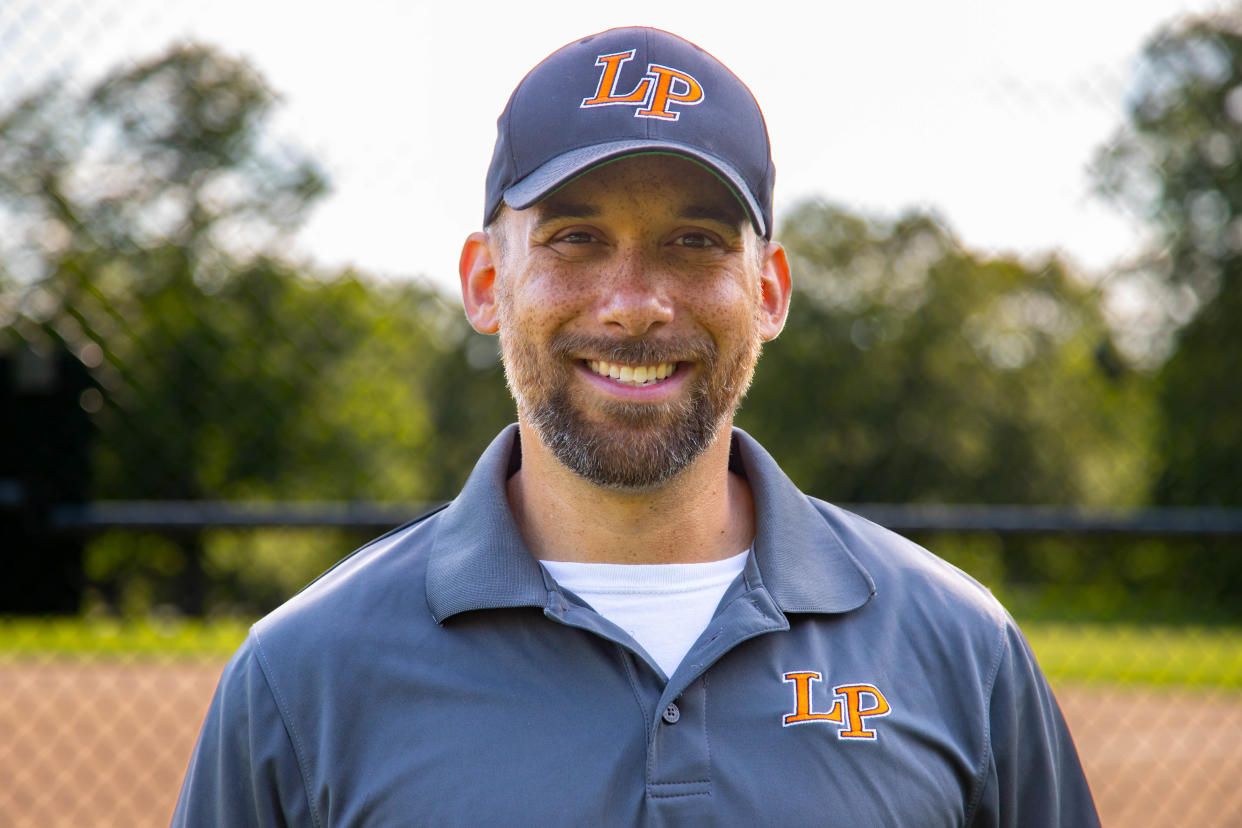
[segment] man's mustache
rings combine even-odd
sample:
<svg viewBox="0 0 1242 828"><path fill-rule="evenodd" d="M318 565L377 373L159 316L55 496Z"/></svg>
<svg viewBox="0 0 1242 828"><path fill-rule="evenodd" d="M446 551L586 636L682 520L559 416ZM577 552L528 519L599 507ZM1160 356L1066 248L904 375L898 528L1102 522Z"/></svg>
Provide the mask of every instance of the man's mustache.
<svg viewBox="0 0 1242 828"><path fill-rule="evenodd" d="M686 361L700 362L709 367L716 363L718 352L715 342L708 336L679 336L675 338L649 337L608 338L580 334L560 333L553 336L549 344L549 350L554 357L565 358L597 359L609 362L637 365L648 365Z"/></svg>

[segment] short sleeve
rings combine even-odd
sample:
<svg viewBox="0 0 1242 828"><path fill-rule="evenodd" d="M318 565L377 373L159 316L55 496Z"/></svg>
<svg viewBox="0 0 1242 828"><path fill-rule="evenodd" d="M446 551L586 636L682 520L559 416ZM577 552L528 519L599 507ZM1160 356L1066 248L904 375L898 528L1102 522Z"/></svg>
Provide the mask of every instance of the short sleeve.
<svg viewBox="0 0 1242 828"><path fill-rule="evenodd" d="M1005 826L1009 828L1075 828L1101 825L1073 740L1056 700L1025 639L1012 619L1008 619L990 697L988 762L982 773L980 791L971 826Z"/></svg>
<svg viewBox="0 0 1242 828"><path fill-rule="evenodd" d="M189 765L171 823L173 828L215 826L231 828L318 825L309 809L306 790L288 732L255 652L252 639L247 640L226 666L216 690Z"/></svg>

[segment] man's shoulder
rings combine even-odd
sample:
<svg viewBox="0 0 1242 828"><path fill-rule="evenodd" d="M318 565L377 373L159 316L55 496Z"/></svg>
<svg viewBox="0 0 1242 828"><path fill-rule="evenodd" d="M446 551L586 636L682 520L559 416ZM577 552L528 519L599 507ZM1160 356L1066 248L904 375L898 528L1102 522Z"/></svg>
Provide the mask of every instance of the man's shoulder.
<svg viewBox="0 0 1242 828"><path fill-rule="evenodd" d="M307 649L323 652L335 646L347 647L368 631L397 624L416 624L422 619L432 623L426 600L425 575L428 549L435 534L439 509L422 516L369 542L343 558L283 604L258 621L252 629L252 641L265 652L292 653Z"/></svg>
<svg viewBox="0 0 1242 828"><path fill-rule="evenodd" d="M868 604L842 617L840 629L853 632L847 638L864 651L866 660L886 660L890 664L921 665L917 671L903 673L902 680L908 686L922 684L926 692L937 694L955 686L958 699L988 697L1003 663L1008 659L1031 658L1017 623L992 592L975 578L916 543L857 514L821 501L810 499L828 527L871 578L875 589Z"/></svg>
<svg viewBox="0 0 1242 828"><path fill-rule="evenodd" d="M976 622L994 630L1008 623L1008 613L988 588L966 572L913 541L854 512L812 497L807 497L849 552L870 575L876 583L876 598L883 604L913 611L924 612L934 609L961 622Z"/></svg>

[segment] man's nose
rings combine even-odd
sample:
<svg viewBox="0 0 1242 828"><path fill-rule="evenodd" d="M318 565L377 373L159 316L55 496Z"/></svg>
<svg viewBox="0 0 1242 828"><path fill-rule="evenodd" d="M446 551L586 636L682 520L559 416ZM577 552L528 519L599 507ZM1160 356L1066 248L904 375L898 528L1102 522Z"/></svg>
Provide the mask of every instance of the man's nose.
<svg viewBox="0 0 1242 828"><path fill-rule="evenodd" d="M673 303L667 291L667 280L654 262L640 251L636 250L618 254L608 268L609 273L602 274L600 287L603 292L599 307L599 321L606 326L615 327L628 336L641 336L657 326L671 322L674 314Z"/></svg>

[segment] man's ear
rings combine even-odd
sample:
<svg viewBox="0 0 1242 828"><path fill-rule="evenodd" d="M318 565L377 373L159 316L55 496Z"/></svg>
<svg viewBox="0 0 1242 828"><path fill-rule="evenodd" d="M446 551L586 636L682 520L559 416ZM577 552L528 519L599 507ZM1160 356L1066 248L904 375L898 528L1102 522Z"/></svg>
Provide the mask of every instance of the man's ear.
<svg viewBox="0 0 1242 828"><path fill-rule="evenodd" d="M459 271L464 309L469 322L479 333L494 334L498 332L498 320L495 277L495 265L487 234L479 230L470 234L465 241L459 261Z"/></svg>
<svg viewBox="0 0 1242 828"><path fill-rule="evenodd" d="M766 342L774 339L782 330L787 316L792 290L790 270L786 254L782 246L775 242L768 242L761 270L761 297L759 317L761 338Z"/></svg>

